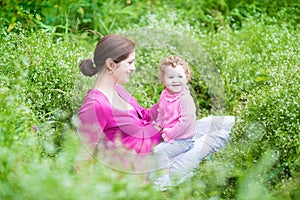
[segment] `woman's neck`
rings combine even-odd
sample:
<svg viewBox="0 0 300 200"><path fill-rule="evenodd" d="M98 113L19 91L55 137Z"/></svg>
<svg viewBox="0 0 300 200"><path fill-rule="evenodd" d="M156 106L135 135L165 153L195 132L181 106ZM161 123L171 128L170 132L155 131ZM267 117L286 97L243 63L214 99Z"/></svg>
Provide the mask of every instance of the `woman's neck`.
<svg viewBox="0 0 300 200"><path fill-rule="evenodd" d="M110 74L104 73L100 74L99 74L93 88L94 89L101 91L101 93L105 95L113 107L118 109L121 110L132 110L134 109L129 103L125 101L115 89L115 87L117 84L117 83Z"/></svg>
<svg viewBox="0 0 300 200"><path fill-rule="evenodd" d="M93 87L93 89L96 89L100 91L110 100L112 99L114 91L115 85L117 84L114 80L109 74L103 73L101 74L99 74L95 83Z"/></svg>

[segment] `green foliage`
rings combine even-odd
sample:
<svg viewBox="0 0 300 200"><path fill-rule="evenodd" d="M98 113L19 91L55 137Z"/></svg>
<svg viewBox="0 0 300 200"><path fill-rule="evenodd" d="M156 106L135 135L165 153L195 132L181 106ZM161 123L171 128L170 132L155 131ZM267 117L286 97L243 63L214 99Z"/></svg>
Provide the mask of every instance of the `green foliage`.
<svg viewBox="0 0 300 200"><path fill-rule="evenodd" d="M53 156L60 148L64 140L64 131L66 127L70 123L70 119L73 114L73 91L75 80L75 76L78 72L77 61L83 51L75 41L66 36L65 39L55 37L46 30L42 30L35 32L27 31L21 28L15 27L15 32L7 32L3 25L1 33L1 47L3 52L0 56L2 61L0 70L2 75L3 93L3 115L8 116L2 120L5 126L1 127L4 131L2 135L5 143L12 143L14 138L18 138L27 127L22 123L31 124L34 128L33 132L37 132L37 139L41 142L42 152L40 153ZM9 131L13 131L14 129L18 132L15 134L9 134ZM32 120L31 116L36 116Z"/></svg>
<svg viewBox="0 0 300 200"><path fill-rule="evenodd" d="M10 146L13 142L19 143L21 139L33 133L31 130L31 125L36 125L36 121L34 114L28 105L24 102L25 100L24 96L22 96L22 92L24 88L26 81L26 71L24 72L22 68L23 62L27 62L22 57L18 60L16 60L17 56L11 52L7 52L7 49L10 48L15 49L16 43L19 40L14 40L10 42L10 38L3 29L1 26L0 36L1 44L0 48L2 52L0 56L2 61L0 65L0 83L1 87L0 94L0 102L1 106L0 111L1 115L0 122L0 146Z"/></svg>
<svg viewBox="0 0 300 200"><path fill-rule="evenodd" d="M261 24L254 21L249 21L244 23L245 30L242 30L233 32L226 30L221 31L208 40L206 36L202 40L207 42L205 46L207 51L211 52L212 56L221 72L222 76L225 81L226 95L228 105L236 111L236 115L240 118L232 135L233 141L231 150L225 151L223 155L224 159L233 165L238 176L244 171L248 171L253 164L257 163L263 153L269 149L273 149L278 158L269 173L267 184L267 188L271 188L275 185L281 182L288 182L285 184L295 184L287 180L292 179L299 176L299 100L299 50L296 44L299 38L296 30L289 29L285 26L269 25L265 25L266 21L270 21L269 17L263 16ZM225 188L234 190L235 185L231 186L231 181L228 182ZM226 178L230 180L236 180L236 174ZM295 192L288 197L296 195Z"/></svg>
<svg viewBox="0 0 300 200"><path fill-rule="evenodd" d="M282 65L285 65L287 59L291 65L297 65L298 61L297 54L298 50L296 46L299 37L296 30L289 29L285 26L271 25L265 25L266 21L271 20L266 16L261 16L261 23L251 19L247 22L244 22L245 29L238 31L232 31L228 29L221 30L210 37L203 35L200 42L205 50L209 54L220 71L226 90L226 94L228 109L230 110L238 105L240 101L247 101L247 95L253 92L252 90L256 88L261 88L272 76L268 71Z"/></svg>
<svg viewBox="0 0 300 200"><path fill-rule="evenodd" d="M218 198L225 199L274 199L274 200L279 198L273 195L266 186L267 184L271 166L272 166L276 159L272 151L266 151L258 161L254 164L247 165L248 169L247 172L240 171L241 169L235 166L231 160L226 160L222 155L219 157L215 157L202 163L195 177L190 181L196 182L199 188L194 188L190 190L194 195L200 199ZM230 147L227 147L225 151L220 152L220 154L226 154L230 151Z"/></svg>
<svg viewBox="0 0 300 200"><path fill-rule="evenodd" d="M112 0L48 1L2 1L0 36L0 86L0 115L0 199L97 199L101 198L112 199L291 199L299 199L299 117L299 32L299 2L295 0L291 1L212 0L208 1L116 1ZM77 66L80 59L90 57L99 36L113 32L121 33L134 39L137 43L136 72L132 74L131 82L126 86L143 106L148 107L157 101L163 87L157 78L157 70L159 61L168 54L180 54L190 63L194 73L190 85L199 110L198 118L209 114L234 114L238 116L238 121L232 133L232 141L222 151L201 163L195 176L182 184L164 193L157 192L150 186L142 186L142 181L132 174L123 174L123 178L117 179L120 173L109 169L96 162L92 177L89 171L89 166L79 174L74 173L73 166L77 154L79 142L75 132L70 124L72 115L77 112L88 89L92 86L94 79L85 77L80 74Z"/></svg>
<svg viewBox="0 0 300 200"><path fill-rule="evenodd" d="M82 199L123 199L127 198L134 199L161 199L161 195L150 187L141 187L142 182L140 176L133 174L124 174L120 178L120 173L104 166L99 163L95 163L95 165L87 164L86 168L82 169L80 173L75 173L73 169L74 161L77 155L79 142L74 132L68 130L69 138L64 142L63 150L53 158L49 157L41 157L39 151L36 147L35 140L31 137L27 137L27 140L22 140L27 146L20 144L16 144L9 147L1 147L0 156L0 198L3 199ZM90 170L94 171L93 175Z"/></svg>
<svg viewBox="0 0 300 200"><path fill-rule="evenodd" d="M1 115L0 124L1 124L0 129L0 146L10 146L13 142L19 143L22 138L26 138L29 134L33 134L35 132L31 132L31 125L34 125L34 115L28 106L24 103L24 99L20 95L20 91L22 87L23 83L23 77L20 76L13 80L10 80L8 76L2 75L0 77L1 90L0 91L0 100L1 106L0 111Z"/></svg>
<svg viewBox="0 0 300 200"><path fill-rule="evenodd" d="M26 101L35 114L42 119L45 119L50 116L55 116L56 120L64 121L70 117L72 109L71 101L74 82L74 74L78 72L77 67L77 60L80 56L82 51L74 40L71 40L59 38L53 38L52 34L42 30L37 32L30 32L8 33L4 31L5 36L2 37L1 44L5 50L1 56L3 63L6 67L1 68L2 74L10 79L15 79L19 76L18 73L24 76L24 83L21 88L20 95L23 95Z"/></svg>
<svg viewBox="0 0 300 200"><path fill-rule="evenodd" d="M268 81L266 86L253 92L254 93L248 96L248 100L240 115L244 119L239 128L239 134L243 133L247 135L247 137L253 137L246 124L250 122L258 124L253 128L261 127L261 131L256 137L262 142L253 143L253 146L248 150L247 155L251 154L254 160L263 152L270 148L276 150L279 160L275 167L272 177L275 182L288 178L298 173L299 173L299 166L300 162L299 157L300 153L298 148L300 144L299 141L299 116L299 89L299 65L283 66L275 68L268 72L272 75L272 79ZM236 139L238 140L241 136L239 135Z"/></svg>
<svg viewBox="0 0 300 200"><path fill-rule="evenodd" d="M300 5L298 0L291 0L289 1L285 0L281 1L277 0L265 0L261 1L255 0L242 0L244 1L236 0L225 0L228 7L231 12L230 20L234 23L237 19L241 26L242 19L254 16L258 17L262 14L266 14L272 19L276 19L276 21L272 20L266 24L287 24L294 28L299 25L299 19Z"/></svg>
<svg viewBox="0 0 300 200"><path fill-rule="evenodd" d="M218 30L228 26L234 29L240 29L244 20L252 17L259 18L260 14L265 14L277 20L270 23L277 24L286 24L287 21L291 27L296 27L299 23L299 0L270 1L272 0L263 1L247 0L238 1L234 0L222 0L196 1L192 0L184 1L166 1L162 2L157 0L153 1L143 0L138 1L122 0L104 0L100 1L92 0L85 0L75 1L71 0L65 1L60 1L56 0L51 2L42 0L18 1L14 1L6 0L1 3L2 10L0 18L4 18L9 26L9 30L13 28L16 22L21 22L32 28L36 27L51 26L55 32L60 33L65 32L76 33L83 30L89 30L93 33L97 32L98 34L103 35L114 31L121 27L129 27L135 24L141 24L140 20L144 15L157 13L161 19L166 18L169 13L176 12L179 19L186 21L193 26L203 28L212 31Z"/></svg>
<svg viewBox="0 0 300 200"><path fill-rule="evenodd" d="M222 65L223 74L233 82L231 84L241 88L237 94L233 91L232 97L237 96L242 100L239 106L235 107L240 111L236 114L241 117L242 122L238 127L237 134L234 138L235 144L241 142L241 139L245 139L245 143L253 144L245 151L235 153L241 157L246 157L250 162L258 159L262 153L269 149L276 150L279 160L275 167L271 178L277 181L290 177L299 172L299 97L299 50L296 45L299 38L296 31L289 30L284 27L255 25L250 23L252 30L250 35L242 31L239 33L235 34L235 38L230 39L231 42L242 36L242 42L248 42L244 38L249 39L249 44L245 43L241 46L233 46L235 53L228 51L226 53L232 55L224 62L229 64ZM230 76L229 71L239 76ZM242 166L245 160L240 160Z"/></svg>

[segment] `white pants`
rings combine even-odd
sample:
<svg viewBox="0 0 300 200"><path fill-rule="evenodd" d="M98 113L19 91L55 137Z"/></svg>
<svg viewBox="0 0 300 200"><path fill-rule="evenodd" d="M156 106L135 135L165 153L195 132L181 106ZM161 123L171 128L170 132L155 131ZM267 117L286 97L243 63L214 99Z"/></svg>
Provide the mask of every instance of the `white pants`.
<svg viewBox="0 0 300 200"><path fill-rule="evenodd" d="M153 153L154 155L157 159L157 165L158 169L169 168L170 165L173 158L185 152L186 152L192 148L194 144L194 140L192 139L177 139L179 140L174 140L174 141L170 143L166 142L163 142L159 144L154 148Z"/></svg>
<svg viewBox="0 0 300 200"><path fill-rule="evenodd" d="M173 184L178 184L182 182L187 178L192 176L195 170L201 161L208 156L222 147L226 145L226 142L229 138L229 133L231 129L235 122L235 117L231 116L210 116L198 120L197 125L197 133L194 138L195 140L194 147L190 150L173 158L171 163L170 170L170 179Z"/></svg>

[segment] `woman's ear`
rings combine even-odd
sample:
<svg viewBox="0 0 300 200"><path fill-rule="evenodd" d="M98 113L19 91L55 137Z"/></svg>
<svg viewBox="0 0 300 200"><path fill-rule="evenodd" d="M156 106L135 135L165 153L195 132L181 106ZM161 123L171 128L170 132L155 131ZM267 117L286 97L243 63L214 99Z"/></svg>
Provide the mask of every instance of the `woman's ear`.
<svg viewBox="0 0 300 200"><path fill-rule="evenodd" d="M107 69L112 70L113 69L115 64L113 60L111 58L107 58L106 61L106 68L109 68Z"/></svg>

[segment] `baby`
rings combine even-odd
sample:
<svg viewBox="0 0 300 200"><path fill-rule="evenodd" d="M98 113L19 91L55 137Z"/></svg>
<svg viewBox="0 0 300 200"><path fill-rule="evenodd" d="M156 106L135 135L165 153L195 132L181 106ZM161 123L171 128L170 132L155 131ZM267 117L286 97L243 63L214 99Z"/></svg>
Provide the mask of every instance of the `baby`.
<svg viewBox="0 0 300 200"><path fill-rule="evenodd" d="M158 113L156 121L156 125L160 132L164 141L155 147L153 153L157 158L158 168L168 170L170 163L170 159L189 150L193 147L194 140L192 139L196 132L196 108L193 97L191 95L187 84L191 77L192 72L188 65L181 57L175 56L168 56L162 60L159 66L160 72L159 77L160 81L164 84L165 88L162 92L158 104ZM168 177L168 173L164 174Z"/></svg>

